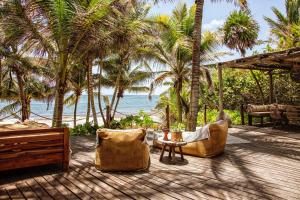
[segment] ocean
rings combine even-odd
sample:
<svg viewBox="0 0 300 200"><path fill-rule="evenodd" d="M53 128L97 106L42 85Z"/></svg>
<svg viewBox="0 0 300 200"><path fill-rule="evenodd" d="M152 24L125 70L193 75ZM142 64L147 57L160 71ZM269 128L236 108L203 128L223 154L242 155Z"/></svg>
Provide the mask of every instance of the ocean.
<svg viewBox="0 0 300 200"><path fill-rule="evenodd" d="M148 99L148 95L125 95L124 97L120 99L119 105L117 109L118 112L124 114L135 114L139 112L140 110L144 110L145 112L149 112L154 109L156 105L159 98L159 96L153 95L151 100ZM32 112L42 116L48 117L52 117L54 104L50 104L49 109L47 109L47 104L46 102L36 101L32 101L31 104L31 110ZM77 115L81 116L85 116L86 114L87 100L87 95L82 95L79 101L77 111ZM67 116L73 116L74 106L69 106L65 105L64 108L64 115ZM0 102L0 110L5 106L9 104L6 102ZM96 96L95 99L95 104L97 112L99 112L98 105L98 100ZM103 101L101 106L105 107L105 105ZM3 116L0 115L0 117L5 117ZM111 95L110 98L111 100Z"/></svg>

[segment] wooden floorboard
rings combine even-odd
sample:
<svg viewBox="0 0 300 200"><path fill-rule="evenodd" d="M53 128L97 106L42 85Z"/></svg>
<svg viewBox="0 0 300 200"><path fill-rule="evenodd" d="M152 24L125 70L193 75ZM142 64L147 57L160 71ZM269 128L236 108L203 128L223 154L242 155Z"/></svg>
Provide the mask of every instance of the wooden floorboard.
<svg viewBox="0 0 300 200"><path fill-rule="evenodd" d="M93 165L95 144L94 137L72 137L71 144L73 153L70 168L68 172L59 171L55 166L5 172L0 172L0 200L23 199L56 199L60 200L69 199L82 199L86 200L93 199L140 199L144 200L151 199L159 200L164 199L256 199L300 200L300 130L286 131L268 128L240 126L230 129L230 135L241 140L238 142L228 142L225 153L215 158L201 158L186 156L184 163L168 163L164 157L163 162L159 162L160 150L156 149L151 152L151 166L149 172L106 173L98 171Z"/></svg>

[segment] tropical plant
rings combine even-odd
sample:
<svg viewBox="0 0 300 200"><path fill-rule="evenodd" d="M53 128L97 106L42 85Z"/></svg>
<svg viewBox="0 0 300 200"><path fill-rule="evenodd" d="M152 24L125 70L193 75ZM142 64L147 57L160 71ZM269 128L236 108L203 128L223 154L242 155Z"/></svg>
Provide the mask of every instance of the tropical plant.
<svg viewBox="0 0 300 200"><path fill-rule="evenodd" d="M258 36L259 29L259 25L258 24L251 16L248 12L245 12L241 10L239 11L235 11L230 14L225 23L222 29L223 29L224 35L224 44L231 49L234 49L239 52L242 56L243 57L245 57L246 51L247 49L251 49L256 45ZM255 73L251 70L250 71L252 76L256 83L261 95L261 101L263 105L264 103L264 96L262 88L260 83Z"/></svg>
<svg viewBox="0 0 300 200"><path fill-rule="evenodd" d="M300 1L298 0L286 0L285 3L285 13L282 13L278 8L274 7L272 8L273 12L276 17L276 19L272 19L268 17L265 17L265 19L269 25L271 29L271 33L275 36L275 40L273 40L278 45L276 46L280 49L285 49L299 46L300 44L299 38L300 36L300 15L299 11L300 7Z"/></svg>
<svg viewBox="0 0 300 200"><path fill-rule="evenodd" d="M193 131L196 129L197 121L197 117L199 109L200 85L199 86L200 74L200 60L201 52L200 45L201 41L203 10L204 4L204 0L196 0L195 3L196 3L195 18L195 22L193 34L193 51L192 62L191 91L190 95L189 118L187 128L188 130ZM244 10L248 10L247 1L248 0L225 0L228 2L233 2L233 1L238 5ZM214 2L218 2L222 0L220 0L211 0Z"/></svg>
<svg viewBox="0 0 300 200"><path fill-rule="evenodd" d="M109 127L110 121L113 121L120 100L123 96L125 91L132 92L146 92L150 89L142 84L146 83L152 76L152 72L146 60L148 56L146 52L150 51L149 47L154 38L154 32L151 28L151 24L147 18L149 7L142 3L138 3L133 6L128 7L121 19L118 19L118 30L115 31L113 40L114 48L106 51L106 54L99 56L100 74L98 75L97 82L94 86L98 88L98 93L99 109L105 125ZM105 97L105 101L108 109L108 116L105 118L101 102L100 94L101 92L101 85L115 89L114 90L111 100Z"/></svg>
<svg viewBox="0 0 300 200"><path fill-rule="evenodd" d="M71 1L67 0L57 1L44 0L40 1L14 1L4 0L1 5L2 26L12 33L18 33L11 35L11 39L18 39L24 41L27 48L27 52L34 54L45 55L55 70L55 76L56 90L53 120L53 126L61 126L62 120L64 96L66 91L68 72L73 63L85 56L92 46L98 41L108 37L104 36L103 31L100 31L106 17L111 13L112 1ZM81 56L77 58L79 46L86 51L81 52Z"/></svg>
<svg viewBox="0 0 300 200"><path fill-rule="evenodd" d="M160 85L166 81L171 82L175 89L178 114L178 121L182 123L183 105L187 105L181 95L183 84L190 81L191 72L192 48L193 40L192 36L194 25L195 6L192 6L188 11L186 4L180 4L173 10L173 14L170 16L163 15L156 17L155 21L164 27L161 31L161 41L156 43L155 43L152 54L157 61L167 66L167 70L160 72L152 83L152 91L155 86ZM204 32L200 47L201 51L201 62L212 60L217 56L213 52L219 44L216 34L209 32ZM209 75L209 72L203 68L202 71L203 74ZM187 113L187 106L185 106L185 110Z"/></svg>
<svg viewBox="0 0 300 200"><path fill-rule="evenodd" d="M77 111L78 103L82 94L83 91L86 87L86 75L87 73L86 68L78 64L78 65L73 66L70 73L72 75L68 77L68 89L71 93L65 100L65 104L72 105L74 105L73 120L73 127L77 126L76 125L77 119Z"/></svg>

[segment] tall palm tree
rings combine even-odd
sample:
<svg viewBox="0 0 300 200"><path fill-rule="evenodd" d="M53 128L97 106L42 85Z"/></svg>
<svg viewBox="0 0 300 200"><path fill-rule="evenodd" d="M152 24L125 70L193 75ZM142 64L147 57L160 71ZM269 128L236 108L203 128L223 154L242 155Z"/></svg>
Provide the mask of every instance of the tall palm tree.
<svg viewBox="0 0 300 200"><path fill-rule="evenodd" d="M193 131L196 129L197 119L199 109L199 105L200 87L199 83L200 77L200 57L201 53L200 46L202 27L203 10L204 4L204 0L195 0L196 8L195 21L193 38L194 42L193 44L192 73L192 77L190 103L190 107L188 124L187 129L191 131ZM247 0L225 0L228 2L234 2L238 5L243 9L246 10L248 9L247 4ZM211 0L214 2L219 2L223 0L221 0Z"/></svg>
<svg viewBox="0 0 300 200"><path fill-rule="evenodd" d="M173 11L172 16L160 16L156 17L156 22L163 25L163 29L161 31L161 42L155 44L153 50L153 56L160 62L167 66L168 70L163 72L153 81L152 86L161 85L166 79L171 78L176 94L178 117L178 121L182 123L183 105L183 100L181 96L182 87L184 82L188 82L191 74L191 67L193 36L195 6L193 6L188 10L185 4L179 4ZM215 34L210 32L206 32L201 42L200 47L202 56L201 58L201 62L213 59L212 52L218 45L218 40Z"/></svg>
<svg viewBox="0 0 300 200"><path fill-rule="evenodd" d="M251 49L256 45L258 36L259 28L259 26L257 22L253 19L252 18L250 14L245 12L241 10L241 11L233 11L227 19L223 27L224 35L224 44L231 49L235 49L243 56L241 57L245 57L246 51L247 49ZM251 74L257 85L261 95L261 100L264 105L264 96L263 91L258 79L252 70L250 70Z"/></svg>
<svg viewBox="0 0 300 200"><path fill-rule="evenodd" d="M299 11L300 7L300 0L286 0L285 3L285 13L282 13L278 8L274 7L272 9L273 12L276 17L276 19L275 20L268 17L265 17L265 19L271 28L271 32L276 38L276 42L278 46L278 48L283 49L285 49L299 46L300 44L299 38L300 34L299 35L300 25L300 15Z"/></svg>

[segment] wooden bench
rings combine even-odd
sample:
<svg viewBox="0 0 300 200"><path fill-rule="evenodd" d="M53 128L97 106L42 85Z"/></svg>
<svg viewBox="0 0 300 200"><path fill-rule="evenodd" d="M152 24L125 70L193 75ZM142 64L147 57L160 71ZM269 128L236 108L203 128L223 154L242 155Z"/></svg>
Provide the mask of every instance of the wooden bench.
<svg viewBox="0 0 300 200"><path fill-rule="evenodd" d="M62 169L67 170L69 166L69 156L70 152L69 143L69 128L50 128L42 129L32 129L20 130L4 131L0 132L0 171L22 168L45 165L50 164L57 164L61 165Z"/></svg>
<svg viewBox="0 0 300 200"><path fill-rule="evenodd" d="M253 124L253 120L251 120L255 117L260 119L261 124L263 124L263 118L266 117L270 117L270 105L256 105L248 104L246 109L248 116L248 124L251 125Z"/></svg>

